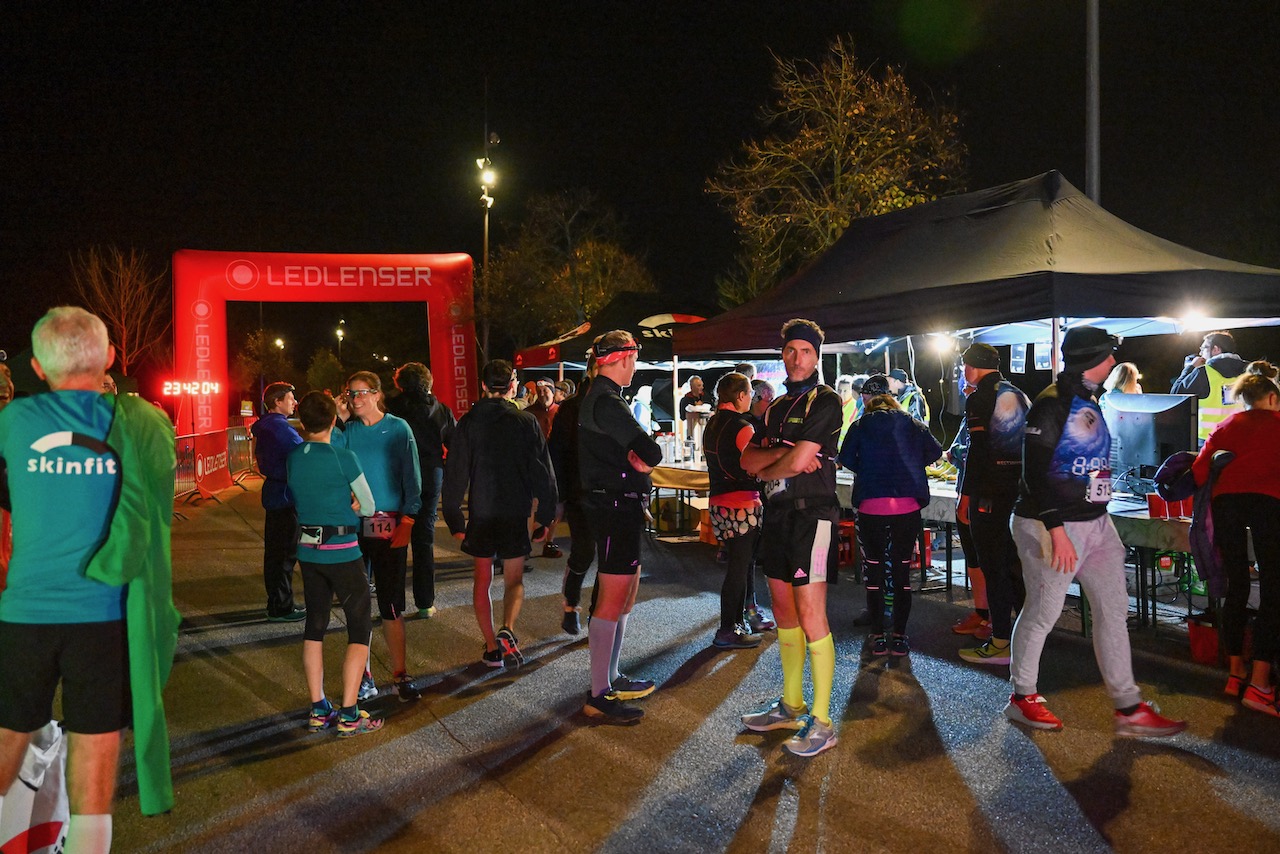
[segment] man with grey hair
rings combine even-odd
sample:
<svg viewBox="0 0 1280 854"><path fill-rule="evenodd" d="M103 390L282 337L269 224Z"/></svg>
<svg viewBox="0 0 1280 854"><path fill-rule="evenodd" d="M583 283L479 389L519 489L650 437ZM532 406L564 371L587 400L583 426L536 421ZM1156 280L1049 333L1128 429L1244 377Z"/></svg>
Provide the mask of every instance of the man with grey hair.
<svg viewBox="0 0 1280 854"><path fill-rule="evenodd" d="M32 367L52 391L16 401L0 413L0 465L14 505L14 552L0 606L0 787L2 795L13 786L32 736L51 720L55 691L61 684L63 724L69 734L68 779L70 814L66 851L108 851L112 834L112 812L122 729L133 723L141 809L148 814L164 812L174 805L161 692L171 666L179 616L172 603L169 539L175 454L173 429L162 412L140 398L102 394L104 375L115 356L102 321L79 307L52 308L34 327Z"/></svg>

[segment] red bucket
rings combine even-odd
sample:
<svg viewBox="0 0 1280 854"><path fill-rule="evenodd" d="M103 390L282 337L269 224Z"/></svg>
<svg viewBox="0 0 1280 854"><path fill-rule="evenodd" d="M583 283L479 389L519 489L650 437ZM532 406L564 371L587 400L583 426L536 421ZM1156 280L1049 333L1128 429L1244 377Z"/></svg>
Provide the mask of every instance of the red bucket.
<svg viewBox="0 0 1280 854"><path fill-rule="evenodd" d="M1188 621L1188 633L1190 641L1191 659L1198 663L1212 665L1219 663L1219 636L1216 627L1208 622L1193 618Z"/></svg>

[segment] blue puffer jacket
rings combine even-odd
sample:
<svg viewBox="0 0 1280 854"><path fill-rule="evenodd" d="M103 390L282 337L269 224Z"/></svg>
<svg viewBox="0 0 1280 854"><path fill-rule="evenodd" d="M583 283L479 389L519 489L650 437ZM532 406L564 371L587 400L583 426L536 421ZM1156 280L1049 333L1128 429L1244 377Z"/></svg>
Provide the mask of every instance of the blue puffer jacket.
<svg viewBox="0 0 1280 854"><path fill-rule="evenodd" d="M925 467L942 456L942 447L923 424L903 411L878 409L867 413L850 427L837 459L840 464L856 474L852 501L855 507L864 499L891 497L913 497L925 506L931 500Z"/></svg>

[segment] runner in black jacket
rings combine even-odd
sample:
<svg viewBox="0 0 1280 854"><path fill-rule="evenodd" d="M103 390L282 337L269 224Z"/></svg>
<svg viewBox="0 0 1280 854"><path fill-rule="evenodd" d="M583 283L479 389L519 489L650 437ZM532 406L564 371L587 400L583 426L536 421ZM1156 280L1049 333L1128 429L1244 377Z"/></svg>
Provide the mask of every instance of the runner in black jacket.
<svg viewBox="0 0 1280 854"><path fill-rule="evenodd" d="M536 521L546 532L556 513L556 485L541 428L533 417L516 409L510 400L516 388L515 372L510 363L500 360L488 363L483 370L485 394L459 422L450 447L443 483L443 515L452 535L462 540L462 550L476 559L472 601L485 643L484 662L492 667L517 666L524 660L513 630L523 601L523 566L531 548L527 521L536 499ZM504 591L502 628L494 634L489 593L495 557L503 562ZM460 508L467 490L470 519L465 521Z"/></svg>
<svg viewBox="0 0 1280 854"><path fill-rule="evenodd" d="M965 382L974 386L965 404L965 423L969 437L968 453L959 484L958 520L969 526L978 561L985 578L992 635L977 647L960 650L960 656L967 661L1001 666L1008 665L1013 612L1021 609L1025 596L1016 548L1010 530L1010 518L1018 493L1022 464L1022 449L1029 398L1000 374L998 350L988 344L974 343L962 354Z"/></svg>
<svg viewBox="0 0 1280 854"><path fill-rule="evenodd" d="M562 587L564 615L562 619L562 627L568 634L577 635L581 630L578 606L585 577L595 558L595 545L583 497L578 458L578 421L582 402L595 374L594 360L589 357L587 372L575 394L562 400L553 419L548 448L555 472L560 501L564 504L563 518L569 524L571 541ZM595 593L593 589L592 602L594 611Z"/></svg>
<svg viewBox="0 0 1280 854"><path fill-rule="evenodd" d="M418 448L422 485L422 507L410 538L413 567L413 596L417 616L430 617L435 614L434 539L440 494L443 480L444 453L456 424L454 413L431 393L433 378L427 366L418 362L408 362L395 371L394 381L401 394L386 401L388 411L404 420L409 424Z"/></svg>
<svg viewBox="0 0 1280 854"><path fill-rule="evenodd" d="M1094 618L1093 635L1095 654L1107 690L1115 707L1114 724L1118 736L1168 736L1183 731L1187 723L1164 718L1152 705L1143 702L1133 674L1127 625L1128 599L1124 570L1125 549L1106 510L1111 491L1109 463L1110 436L1094 395L1116 361L1113 352L1121 340L1095 327L1076 327L1068 332L1061 346L1065 367L1055 383L1039 395L1027 416L1020 493L1014 512L1013 531L1024 573L1026 600L1013 631L1010 668L1013 693L1003 713L1012 720L1038 729L1061 730L1063 722L1049 711L1037 689L1040 660L1046 637L1059 619L1070 583L1078 581L1089 600Z"/></svg>
<svg viewBox="0 0 1280 854"><path fill-rule="evenodd" d="M640 542L644 524L644 504L651 487L649 473L662 459L661 447L637 424L620 392L633 378L640 346L629 332L619 329L602 335L592 347L600 371L583 399L579 420L579 453L580 475L597 547L597 572L598 602L590 623L591 692L583 713L617 722L636 722L644 712L624 702L651 694L655 687L653 681L631 679L619 672L619 658L628 618L634 604L640 577Z"/></svg>

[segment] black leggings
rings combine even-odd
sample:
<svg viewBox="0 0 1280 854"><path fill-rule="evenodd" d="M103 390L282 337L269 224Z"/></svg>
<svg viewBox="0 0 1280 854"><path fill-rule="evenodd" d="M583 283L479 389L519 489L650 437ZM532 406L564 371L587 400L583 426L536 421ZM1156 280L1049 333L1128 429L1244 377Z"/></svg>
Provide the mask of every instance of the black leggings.
<svg viewBox="0 0 1280 854"><path fill-rule="evenodd" d="M989 611L993 637L1003 640L1010 640L1012 632L1012 612L1021 610L1025 597L1021 566L1010 526L1013 504L1012 500L999 501L974 497L970 503L970 530L978 561L986 580Z"/></svg>
<svg viewBox="0 0 1280 854"><path fill-rule="evenodd" d="M917 510L906 514L884 515L859 513L857 519L857 535L863 562L872 634L884 633L884 585L887 572L891 574L894 593L893 618L893 632L904 635L910 614L912 601L910 577L910 564L921 527L921 513Z"/></svg>
<svg viewBox="0 0 1280 854"><path fill-rule="evenodd" d="M304 640L322 641L330 621L332 604L335 594L344 612L347 625L349 644L370 644L372 625L369 586L363 559L357 558L346 562L334 564L301 563L307 612Z"/></svg>
<svg viewBox="0 0 1280 854"><path fill-rule="evenodd" d="M563 583L563 594L565 602L571 607L578 607L581 597L581 590L588 572L596 557L596 546L587 511L580 499L569 499L565 501L564 518L570 529L570 552L566 562L566 572ZM593 611L596 598L596 591L593 587L591 603Z"/></svg>
<svg viewBox="0 0 1280 854"><path fill-rule="evenodd" d="M725 631L732 631L734 626L742 622L745 609L747 605L751 579L754 567L753 558L757 542L760 536L760 528L751 528L748 533L733 537L723 542L728 554L726 573L721 592L721 609L720 630Z"/></svg>
<svg viewBox="0 0 1280 854"><path fill-rule="evenodd" d="M1261 494L1234 493L1216 496L1212 501L1215 542L1221 553L1228 584L1223 610L1223 627L1222 640L1228 655L1237 656L1243 654L1243 642L1250 588L1246 527L1251 530L1255 557L1258 565L1260 601L1253 634L1253 656L1255 660L1272 661L1280 650L1280 588L1275 575L1280 569L1280 499Z"/></svg>

